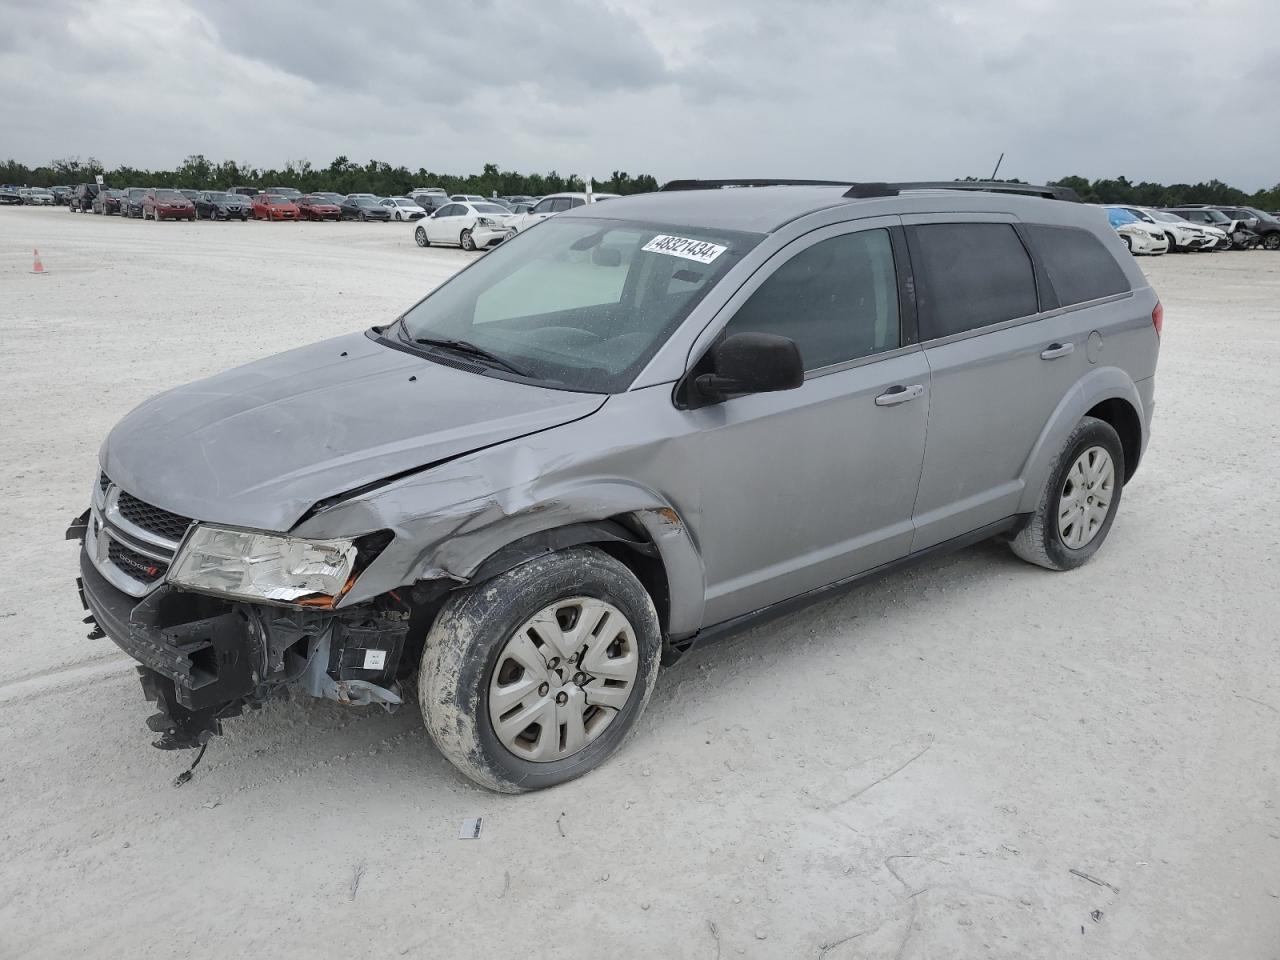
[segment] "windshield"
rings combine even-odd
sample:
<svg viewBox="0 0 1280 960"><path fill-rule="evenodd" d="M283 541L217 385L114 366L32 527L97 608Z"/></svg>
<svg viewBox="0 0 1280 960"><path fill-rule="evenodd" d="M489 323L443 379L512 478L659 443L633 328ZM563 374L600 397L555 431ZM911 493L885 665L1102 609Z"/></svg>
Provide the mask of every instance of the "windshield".
<svg viewBox="0 0 1280 960"><path fill-rule="evenodd" d="M220 202L228 200L228 195L223 192L208 192L204 195L208 201L215 202Z"/></svg>
<svg viewBox="0 0 1280 960"><path fill-rule="evenodd" d="M464 341L501 358L546 386L589 392L624 391L641 368L719 278L762 239L759 235L685 227L662 227L637 222L558 218L512 238L451 279L406 313L398 336L406 344L423 337Z"/></svg>
<svg viewBox="0 0 1280 960"><path fill-rule="evenodd" d="M275 205L284 205L290 203L290 200L286 197L272 194L267 196L268 203Z"/></svg>
<svg viewBox="0 0 1280 960"><path fill-rule="evenodd" d="M400 206L416 206L417 204L412 200L408 198L394 198L395 203Z"/></svg>
<svg viewBox="0 0 1280 960"><path fill-rule="evenodd" d="M481 203L477 202L472 204L474 210L481 213L507 214L511 212L509 209L498 204L489 202Z"/></svg>
<svg viewBox="0 0 1280 960"><path fill-rule="evenodd" d="M162 201L177 201L187 199L176 190L169 190L161 189L156 191L155 198Z"/></svg>
<svg viewBox="0 0 1280 960"><path fill-rule="evenodd" d="M1126 210L1112 208L1108 208L1107 213L1110 224L1114 227L1132 223L1139 222L1138 218L1133 214Z"/></svg>
<svg viewBox="0 0 1280 960"><path fill-rule="evenodd" d="M1149 215L1158 220L1166 222L1172 222L1183 223L1187 222L1182 217L1169 213L1161 211L1148 211Z"/></svg>

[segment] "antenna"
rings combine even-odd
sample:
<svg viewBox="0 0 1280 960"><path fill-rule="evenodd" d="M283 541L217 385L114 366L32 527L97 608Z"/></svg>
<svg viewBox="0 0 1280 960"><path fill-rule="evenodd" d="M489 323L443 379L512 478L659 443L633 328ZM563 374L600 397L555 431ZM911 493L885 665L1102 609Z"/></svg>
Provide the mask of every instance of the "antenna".
<svg viewBox="0 0 1280 960"><path fill-rule="evenodd" d="M1005 154L1002 151L1001 153L991 175L988 179L992 181L996 180L996 176Z"/></svg>

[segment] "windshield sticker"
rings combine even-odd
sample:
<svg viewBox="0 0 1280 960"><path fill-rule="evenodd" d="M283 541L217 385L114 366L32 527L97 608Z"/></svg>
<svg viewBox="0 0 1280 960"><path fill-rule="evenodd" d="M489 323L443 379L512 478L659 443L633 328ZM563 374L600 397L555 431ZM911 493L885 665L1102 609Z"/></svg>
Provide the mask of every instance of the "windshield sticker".
<svg viewBox="0 0 1280 960"><path fill-rule="evenodd" d="M667 235L657 235L641 249L645 252L654 252L683 258L705 264L710 264L724 252L728 247L707 242Z"/></svg>

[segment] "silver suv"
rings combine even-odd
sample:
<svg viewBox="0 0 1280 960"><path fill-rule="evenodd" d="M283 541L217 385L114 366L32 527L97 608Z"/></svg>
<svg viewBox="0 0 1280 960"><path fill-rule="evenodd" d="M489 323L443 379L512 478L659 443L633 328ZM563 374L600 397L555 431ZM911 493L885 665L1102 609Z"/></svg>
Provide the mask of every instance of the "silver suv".
<svg viewBox="0 0 1280 960"><path fill-rule="evenodd" d="M90 507L67 533L82 541L80 591L95 628L140 661L144 694L160 708L148 722L162 748L202 746L227 718L292 688L350 705L397 706L413 688L435 744L470 779L511 793L549 786L588 772L615 751L642 714L660 669L692 646L891 569L987 538L1004 537L1021 558L1055 571L1078 567L1101 547L1148 440L1162 313L1156 296L1098 209L1034 196L848 183L669 190L580 207L538 225L477 260L388 325L293 350L157 396L124 418L104 442Z"/></svg>

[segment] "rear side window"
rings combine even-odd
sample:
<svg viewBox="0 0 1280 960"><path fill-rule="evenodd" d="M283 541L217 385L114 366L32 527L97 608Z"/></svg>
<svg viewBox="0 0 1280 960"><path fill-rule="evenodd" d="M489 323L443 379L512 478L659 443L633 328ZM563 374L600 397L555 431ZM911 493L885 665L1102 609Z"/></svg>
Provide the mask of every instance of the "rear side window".
<svg viewBox="0 0 1280 960"><path fill-rule="evenodd" d="M813 370L896 348L900 345L897 282L891 244L887 230L870 230L830 238L806 248L777 268L756 290L728 324L724 333L761 332L787 337L797 344L806 370Z"/></svg>
<svg viewBox="0 0 1280 960"><path fill-rule="evenodd" d="M1128 292L1131 288L1127 278L1113 255L1094 234L1081 228L1027 224L1025 229L1038 253L1061 305L1066 306Z"/></svg>
<svg viewBox="0 0 1280 960"><path fill-rule="evenodd" d="M1037 292L1031 260L1014 228L1008 224L976 223L941 223L915 226L913 256L918 254L917 277L923 279L924 289L920 325L922 340L936 339L1013 319L1034 315L1038 310Z"/></svg>

